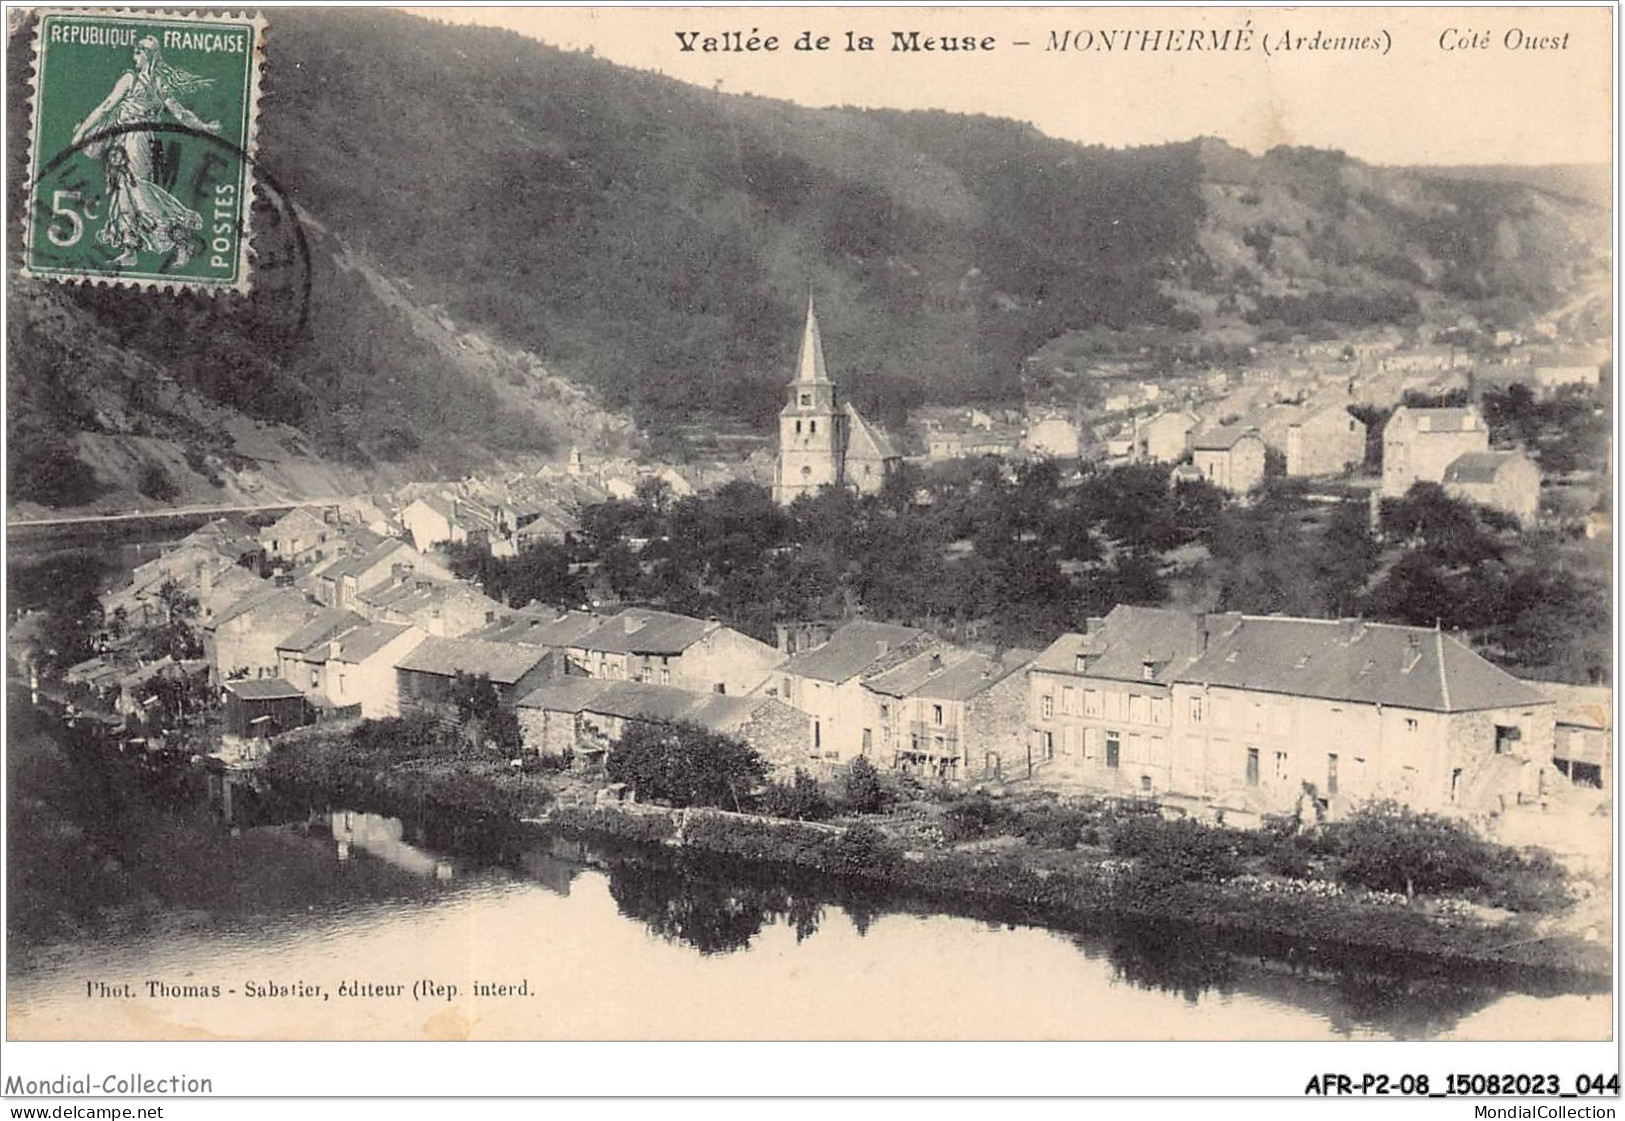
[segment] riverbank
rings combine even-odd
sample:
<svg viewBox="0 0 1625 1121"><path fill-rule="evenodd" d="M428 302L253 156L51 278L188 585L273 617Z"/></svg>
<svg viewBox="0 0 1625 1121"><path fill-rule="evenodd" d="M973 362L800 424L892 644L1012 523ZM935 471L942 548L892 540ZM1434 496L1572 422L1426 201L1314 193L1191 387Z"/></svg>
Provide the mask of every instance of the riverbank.
<svg viewBox="0 0 1625 1121"><path fill-rule="evenodd" d="M955 814L922 798L874 814L847 814L824 824L697 808L677 810L623 803L594 804L599 785L579 774L514 768L506 762L453 753L403 759L330 732L311 730L278 741L267 768L272 779L382 804L424 805L489 819L524 821L579 838L658 846L665 852L697 853L911 893L923 899L1005 904L1038 923L1064 924L1102 915L1187 923L1320 949L1349 947L1438 961L1560 973L1599 982L1612 976L1611 930L1589 941L1582 930L1566 928L1556 907L1515 912L1448 898L1349 888L1323 879L1261 872L1253 863L1211 860L1201 852L1154 853L1126 858L1107 847L1091 827L1079 837L993 835L973 842L952 841L936 823ZM1245 844L1245 835L1207 831L1199 840Z"/></svg>
<svg viewBox="0 0 1625 1121"><path fill-rule="evenodd" d="M1447 900L1419 899L1410 903L1378 893L1349 893L1325 884L1246 875L1215 882L1179 882L1136 876L1131 864L1082 853L1057 853L1034 849L917 851L897 848L878 825L863 822L837 827L698 809L683 810L617 805L596 807L558 806L533 822L573 836L669 846L764 865L798 869L915 893L930 899L1009 903L1037 921L1066 923L1106 914L1195 925L1301 943L1312 953L1352 947L1420 959L1566 974L1606 982L1612 974L1610 947L1552 927L1549 917L1515 916L1501 922L1486 922Z"/></svg>

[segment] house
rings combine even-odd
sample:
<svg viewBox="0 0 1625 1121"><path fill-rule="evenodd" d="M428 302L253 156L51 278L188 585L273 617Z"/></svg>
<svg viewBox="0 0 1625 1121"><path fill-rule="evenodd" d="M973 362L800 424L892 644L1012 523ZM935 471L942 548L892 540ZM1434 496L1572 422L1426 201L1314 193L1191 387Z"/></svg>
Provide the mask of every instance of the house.
<svg viewBox="0 0 1625 1121"><path fill-rule="evenodd" d="M201 628L205 656L212 664L218 679L276 677L280 662L277 646L282 639L298 630L318 612L318 608L292 589L268 584L253 590L219 612Z"/></svg>
<svg viewBox="0 0 1625 1121"><path fill-rule="evenodd" d="M458 674L487 677L496 688L501 703L508 707L554 675L553 656L545 649L471 639L429 636L399 659L395 665L399 709L404 714L413 710L441 715L454 706L454 685Z"/></svg>
<svg viewBox="0 0 1625 1121"><path fill-rule="evenodd" d="M1028 684L1024 671L1035 655L1033 651L1011 650L995 656L964 650L937 648L922 652L889 669L864 679L863 687L870 696L875 720L866 727L860 753L906 772L949 781L1000 775L1004 761L1014 758L1023 744Z"/></svg>
<svg viewBox="0 0 1625 1121"><path fill-rule="evenodd" d="M581 611L557 612L547 607L528 607L508 613L486 627L472 632L468 637L490 641L507 642L556 650L561 654L560 665L565 664L562 656L582 638L606 621L603 616Z"/></svg>
<svg viewBox="0 0 1625 1121"><path fill-rule="evenodd" d="M180 546L199 545L209 549L235 564L256 566L263 550L257 531L241 518L233 515L215 519L198 528L181 540Z"/></svg>
<svg viewBox="0 0 1625 1121"><path fill-rule="evenodd" d="M331 639L365 624L366 620L353 612L340 608L327 608L319 611L302 626L285 637L276 644L278 667L276 676L302 690L313 705L321 706L326 702L327 686L327 660Z"/></svg>
<svg viewBox="0 0 1625 1121"><path fill-rule="evenodd" d="M1541 768L1551 766L1556 706L1552 698L1494 666L1449 635L1423 628L1340 620L1221 615L1202 620L1202 653L1172 676L1173 735L1170 787L1240 812L1290 811L1306 793L1325 802L1334 813L1365 800L1391 798L1423 812L1492 813L1538 789Z"/></svg>
<svg viewBox="0 0 1625 1121"><path fill-rule="evenodd" d="M1529 683L1556 701L1555 732L1553 762L1557 770L1576 785L1595 787L1605 790L1613 790L1612 735L1612 690L1604 686L1581 686L1533 681Z"/></svg>
<svg viewBox="0 0 1625 1121"><path fill-rule="evenodd" d="M264 739L310 723L309 709L304 694L291 683L272 678L263 680L240 680L224 682L222 690L224 732L228 735L245 739Z"/></svg>
<svg viewBox="0 0 1625 1121"><path fill-rule="evenodd" d="M1441 483L1448 467L1463 454L1488 452L1489 433L1481 415L1472 406L1453 408L1415 408L1401 405L1389 418L1383 432L1382 497L1401 498L1417 481Z"/></svg>
<svg viewBox="0 0 1625 1121"><path fill-rule="evenodd" d="M427 553L436 545L451 543L457 544L482 541L489 545L504 538L505 532L499 513L494 507L454 495L431 493L418 498L401 511L401 521L417 551Z"/></svg>
<svg viewBox="0 0 1625 1121"><path fill-rule="evenodd" d="M873 702L864 687L864 677L883 672L937 642L931 634L910 627L860 620L840 628L825 643L792 657L776 671L769 686L780 698L812 718L812 741L814 753L826 762L842 762L864 753L864 743L875 744L877 731Z"/></svg>
<svg viewBox="0 0 1625 1121"><path fill-rule="evenodd" d="M1537 519L1540 500L1541 474L1534 462L1520 451L1498 452L1485 451L1463 453L1446 467L1442 480L1445 491L1453 497L1497 509L1514 516L1526 527Z"/></svg>
<svg viewBox="0 0 1625 1121"><path fill-rule="evenodd" d="M268 559L290 565L297 565L311 559L319 559L326 551L326 544L336 529L305 507L295 507L272 524L261 529L258 536L264 553Z"/></svg>
<svg viewBox="0 0 1625 1121"><path fill-rule="evenodd" d="M326 659L327 702L337 713L352 713L371 720L400 716L396 664L428 637L415 627L394 623L374 623L352 629L329 641Z"/></svg>
<svg viewBox="0 0 1625 1121"><path fill-rule="evenodd" d="M1133 451L1136 458L1176 463L1188 454L1190 437L1199 429L1200 421L1190 410L1176 410L1160 413L1143 421L1136 420Z"/></svg>
<svg viewBox="0 0 1625 1121"><path fill-rule="evenodd" d="M1600 363L1586 363L1556 364L1538 365L1533 372L1534 387L1542 396L1549 396L1566 387L1581 387L1595 390L1600 385Z"/></svg>
<svg viewBox="0 0 1625 1121"><path fill-rule="evenodd" d="M447 637L462 636L493 623L508 608L461 581L444 581L416 575L408 576L404 571L389 582L358 595L355 610L374 621L394 622L415 626L432 636Z"/></svg>
<svg viewBox="0 0 1625 1121"><path fill-rule="evenodd" d="M1065 415L1050 414L1035 418L1028 428L1023 440L1023 448L1029 455L1061 459L1076 459L1080 455L1081 443L1078 427Z"/></svg>
<svg viewBox="0 0 1625 1121"><path fill-rule="evenodd" d="M775 648L718 623L646 608L628 608L573 640L568 648L569 672L602 679L641 681L703 691L737 695L754 691L783 659Z"/></svg>
<svg viewBox="0 0 1625 1121"><path fill-rule="evenodd" d="M1174 758L1173 679L1203 651L1199 618L1182 611L1119 605L1102 619L1089 619L1084 632L1061 635L1033 661L1028 672L1030 752L1002 760L1004 778L1020 777L1030 773L1046 785L1134 795L1165 793L1173 786Z"/></svg>
<svg viewBox="0 0 1625 1121"><path fill-rule="evenodd" d="M389 538L326 565L315 577L314 595L318 602L334 607L353 608L360 600L361 593L387 583L399 583L414 575L441 580L451 580L451 573L431 557L420 554L404 541Z"/></svg>
<svg viewBox="0 0 1625 1121"><path fill-rule="evenodd" d="M1288 427L1286 441L1286 471L1289 476L1311 476L1340 474L1363 463L1366 450L1366 425L1342 406L1332 406L1310 412Z"/></svg>
<svg viewBox="0 0 1625 1121"><path fill-rule="evenodd" d="M1246 494L1263 481L1265 474L1266 448L1262 439L1255 430L1236 426L1209 429L1193 436L1191 440L1192 463L1207 481L1234 494Z"/></svg>
<svg viewBox="0 0 1625 1121"><path fill-rule="evenodd" d="M519 701L515 707L527 748L546 754L572 752L590 764L601 763L630 723L694 723L711 731L737 737L757 751L776 772L788 773L810 761L810 717L767 695L733 696L699 692L643 682L567 677L545 684Z"/></svg>

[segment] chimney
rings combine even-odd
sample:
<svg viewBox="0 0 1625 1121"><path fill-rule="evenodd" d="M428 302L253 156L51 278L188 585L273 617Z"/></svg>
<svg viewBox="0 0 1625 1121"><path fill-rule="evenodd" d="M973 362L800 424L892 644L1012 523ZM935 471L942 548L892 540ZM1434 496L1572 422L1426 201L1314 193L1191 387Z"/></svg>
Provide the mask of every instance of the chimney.
<svg viewBox="0 0 1625 1121"><path fill-rule="evenodd" d="M942 656L940 651L933 651L930 657L930 668L931 672L936 672L942 670Z"/></svg>
<svg viewBox="0 0 1625 1121"><path fill-rule="evenodd" d="M1084 634L1098 634L1103 628L1105 620L1104 617L1092 617L1086 617Z"/></svg>

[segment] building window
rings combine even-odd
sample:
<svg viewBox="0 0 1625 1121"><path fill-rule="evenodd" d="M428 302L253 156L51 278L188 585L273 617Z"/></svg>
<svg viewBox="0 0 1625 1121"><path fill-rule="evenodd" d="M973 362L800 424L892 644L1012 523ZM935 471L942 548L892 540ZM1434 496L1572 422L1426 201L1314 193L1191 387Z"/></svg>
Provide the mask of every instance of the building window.
<svg viewBox="0 0 1625 1121"><path fill-rule="evenodd" d="M1494 753L1498 755L1511 754L1515 751L1516 745L1521 739L1521 730L1515 726L1495 725L1495 734Z"/></svg>
<svg viewBox="0 0 1625 1121"><path fill-rule="evenodd" d="M659 672L660 683L664 685L669 685L671 681L671 673L668 667L662 666Z"/></svg>
<svg viewBox="0 0 1625 1121"><path fill-rule="evenodd" d="M783 679L783 695L787 701L788 701L792 694L791 689L791 679L787 677Z"/></svg>
<svg viewBox="0 0 1625 1121"><path fill-rule="evenodd" d="M795 422L795 431L798 435L802 433L803 429L803 423L800 419Z"/></svg>
<svg viewBox="0 0 1625 1121"><path fill-rule="evenodd" d="M1077 694L1075 688L1063 685L1061 694L1062 702L1061 707L1063 714L1074 714L1078 711L1077 706Z"/></svg>
<svg viewBox="0 0 1625 1121"><path fill-rule="evenodd" d="M814 719L813 726L813 746L816 751L821 748L821 722Z"/></svg>
<svg viewBox="0 0 1625 1121"><path fill-rule="evenodd" d="M1338 755L1330 752L1327 757L1327 774L1326 791L1328 796L1336 795L1338 791Z"/></svg>
<svg viewBox="0 0 1625 1121"><path fill-rule="evenodd" d="M1142 680L1147 681L1154 681L1156 674L1156 663L1150 661L1146 661L1142 663Z"/></svg>
<svg viewBox="0 0 1625 1121"><path fill-rule="evenodd" d="M1119 766L1121 754L1121 747L1119 733L1110 729L1106 734L1105 764L1108 768L1115 769Z"/></svg>
<svg viewBox="0 0 1625 1121"><path fill-rule="evenodd" d="M1417 719L1413 718L1405 718L1404 725L1406 733L1415 733L1419 727L1419 723Z"/></svg>
<svg viewBox="0 0 1625 1121"><path fill-rule="evenodd" d="M1287 777L1287 761L1288 757L1286 752L1276 751L1273 758L1273 778L1277 781L1284 781Z"/></svg>
<svg viewBox="0 0 1625 1121"><path fill-rule="evenodd" d="M1083 699L1085 716L1098 717L1102 715L1102 704L1100 691L1092 689L1085 689Z"/></svg>
<svg viewBox="0 0 1625 1121"><path fill-rule="evenodd" d="M1259 783L1259 749L1252 747L1246 748L1245 780L1247 785L1256 787Z"/></svg>
<svg viewBox="0 0 1625 1121"><path fill-rule="evenodd" d="M809 431L810 434L816 434L817 430L816 424L816 420L808 421Z"/></svg>
<svg viewBox="0 0 1625 1121"><path fill-rule="evenodd" d="M879 707L879 712L882 722L887 722L890 718L890 708L889 704L882 703Z"/></svg>
<svg viewBox="0 0 1625 1121"><path fill-rule="evenodd" d="M1054 740L1053 733L1046 731L1040 731L1039 736L1039 745L1042 756L1045 760L1053 759L1054 755Z"/></svg>
<svg viewBox="0 0 1625 1121"><path fill-rule="evenodd" d="M1150 775L1142 774L1140 778L1141 786L1142 793L1151 793L1153 789L1153 782Z"/></svg>
<svg viewBox="0 0 1625 1121"><path fill-rule="evenodd" d="M310 683L312 688L318 687L319 681L319 671L313 668L310 674Z"/></svg>
<svg viewBox="0 0 1625 1121"><path fill-rule="evenodd" d="M1133 723L1144 724L1150 722L1150 698L1145 696L1131 694L1129 698L1129 720Z"/></svg>
<svg viewBox="0 0 1625 1121"><path fill-rule="evenodd" d="M725 695L726 693L726 684L722 682L718 682L714 684L714 693Z"/></svg>
<svg viewBox="0 0 1625 1121"><path fill-rule="evenodd" d="M869 727L862 730L862 751L864 755L868 755L871 751L873 746L872 731Z"/></svg>
<svg viewBox="0 0 1625 1121"><path fill-rule="evenodd" d="M1040 701L1040 709L1041 719L1048 720L1052 718L1054 714L1054 695L1046 694L1041 696Z"/></svg>
<svg viewBox="0 0 1625 1121"><path fill-rule="evenodd" d="M812 404L812 394L802 394L800 397L800 404L804 407L810 407Z"/></svg>
<svg viewBox="0 0 1625 1121"><path fill-rule="evenodd" d="M932 705L932 717L934 725L942 725L944 721L944 713L942 705Z"/></svg>
<svg viewBox="0 0 1625 1121"><path fill-rule="evenodd" d="M811 476L811 467L805 464L801 469L800 473L804 478Z"/></svg>

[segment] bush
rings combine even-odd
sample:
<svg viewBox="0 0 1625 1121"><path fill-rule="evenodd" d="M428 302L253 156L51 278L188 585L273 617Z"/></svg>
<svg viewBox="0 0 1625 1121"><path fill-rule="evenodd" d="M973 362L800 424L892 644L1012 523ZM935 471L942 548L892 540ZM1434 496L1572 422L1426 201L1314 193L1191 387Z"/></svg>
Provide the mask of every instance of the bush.
<svg viewBox="0 0 1625 1121"><path fill-rule="evenodd" d="M864 823L849 827L832 847L826 863L826 870L837 874L882 875L894 868L901 860L901 854L878 828Z"/></svg>
<svg viewBox="0 0 1625 1121"><path fill-rule="evenodd" d="M884 793L877 770L866 757L858 756L850 765L843 780L842 799L844 806L850 813L873 813L881 811L884 804Z"/></svg>
<svg viewBox="0 0 1625 1121"><path fill-rule="evenodd" d="M1212 882L1231 878L1241 870L1235 851L1235 838L1228 831L1203 825L1188 819L1172 822L1150 815L1129 817L1117 825L1113 831L1110 848L1113 854L1133 858L1135 862L1134 878L1142 887L1191 882Z"/></svg>
<svg viewBox="0 0 1625 1121"><path fill-rule="evenodd" d="M771 816L795 820L822 821L833 815L833 807L823 793L816 779L799 767L789 783L771 782L759 798L761 810Z"/></svg>
<svg viewBox="0 0 1625 1121"><path fill-rule="evenodd" d="M955 842L980 839L992 832L1002 816L1001 810L986 794L976 793L957 801L946 810L944 817L944 833L948 840Z"/></svg>
<svg viewBox="0 0 1625 1121"><path fill-rule="evenodd" d="M137 487L140 494L155 501L166 502L172 500L180 494L180 489L173 481L166 470L159 463L151 462L143 468L139 477Z"/></svg>
<svg viewBox="0 0 1625 1121"><path fill-rule="evenodd" d="M639 722L630 724L607 758L606 771L611 781L627 783L641 800L664 800L675 806L714 806L737 811L765 778L768 766L759 754L741 740L689 723L656 724Z"/></svg>

